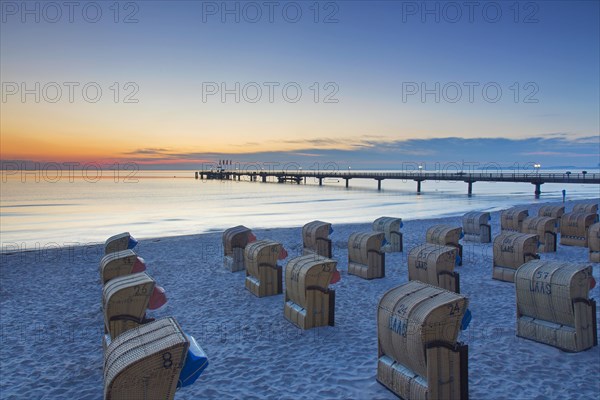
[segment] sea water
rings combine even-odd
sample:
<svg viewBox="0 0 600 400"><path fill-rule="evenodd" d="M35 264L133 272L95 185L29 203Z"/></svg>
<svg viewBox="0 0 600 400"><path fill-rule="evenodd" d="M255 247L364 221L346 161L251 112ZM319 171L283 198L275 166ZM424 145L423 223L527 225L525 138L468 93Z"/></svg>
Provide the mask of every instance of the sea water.
<svg viewBox="0 0 600 400"><path fill-rule="evenodd" d="M599 185L565 184L543 184L541 199L534 199L534 186L527 183L507 183L477 182L473 184L473 196L467 196L467 184L463 182L429 181L422 182L422 194L416 194L416 181L383 180L381 192L377 190L377 181L367 179L351 179L347 189L343 179L325 179L321 187L313 177L300 184L290 183L206 180L195 180L193 171L139 171L133 176L104 176L100 179L83 177L75 171L72 179L38 179L34 176L3 175L0 199L0 227L2 251L26 250L40 248L50 243L62 246L103 242L107 237L127 230L138 239L219 231L240 224L255 228L295 227L317 219L335 224L369 222L381 216L394 216L409 220L459 215L472 210L493 211L524 203L535 202L561 201L563 188L567 192L566 199L599 198Z"/></svg>

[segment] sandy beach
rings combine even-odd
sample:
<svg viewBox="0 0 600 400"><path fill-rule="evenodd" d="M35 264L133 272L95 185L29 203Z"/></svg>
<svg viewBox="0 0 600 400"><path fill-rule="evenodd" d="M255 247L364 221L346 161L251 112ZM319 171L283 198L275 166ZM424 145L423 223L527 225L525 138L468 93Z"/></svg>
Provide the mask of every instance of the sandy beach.
<svg viewBox="0 0 600 400"><path fill-rule="evenodd" d="M209 357L209 366L196 383L178 392L176 399L218 398L327 399L390 399L395 397L376 381L377 345L376 309L379 299L389 289L407 281L407 251L423 242L427 228L438 223L461 225L461 217L427 220L406 220L403 227L405 252L386 254L386 278L368 281L347 274L347 239L351 232L370 230L370 224L334 225L334 254L343 279L334 285L336 291L335 326L302 331L283 319L283 295L258 299L244 288L244 272L230 273L222 267L221 232L186 236L141 240L135 251L146 260L148 272L166 291L169 302L162 308L148 314L152 317L174 316L188 334L193 335ZM0 399L101 399L103 395L102 367L103 357L101 340L103 323L98 265L103 253L101 245L2 254L0 271L0 332L1 354ZM469 328L459 338L469 345L469 391L471 399L593 399L600 391L600 347L574 354L515 336L515 289L513 284L492 279L492 245L464 242L464 265L456 269L460 274L461 293L468 297L473 318ZM289 253L288 260L302 253L301 226L291 228L254 230L257 238L280 241ZM559 259L588 264L588 248L559 246L556 253L542 254L541 259ZM499 233L499 212L493 212L491 221L493 237ZM134 236L144 237L143 226L136 230L122 227ZM600 265L593 265L594 278L600 283ZM591 298L600 299L600 284L591 291ZM529 206L530 215L537 215L539 204ZM565 210L570 211L574 202L568 202Z"/></svg>

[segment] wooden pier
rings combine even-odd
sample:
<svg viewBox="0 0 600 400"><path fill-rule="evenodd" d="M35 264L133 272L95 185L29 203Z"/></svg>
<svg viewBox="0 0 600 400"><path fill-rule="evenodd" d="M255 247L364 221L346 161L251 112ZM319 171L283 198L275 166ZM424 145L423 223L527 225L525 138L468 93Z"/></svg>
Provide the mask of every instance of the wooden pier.
<svg viewBox="0 0 600 400"><path fill-rule="evenodd" d="M492 173L478 172L474 173L456 172L451 173L437 172L366 172L312 171L233 171L221 170L217 171L196 171L196 179L221 180L239 180L247 176L249 181L254 181L268 182L268 177L280 183L291 182L299 184L307 178L314 178L318 180L319 186L323 186L323 181L328 178L344 180L347 188L351 179L369 179L377 181L377 189L381 190L383 180L411 180L417 182L417 193L421 193L421 183L425 181L461 181L467 183L467 192L470 196L473 192L473 182L500 182L529 183L535 186L534 195L539 198L541 191L541 185L545 183L578 184L591 184L600 185L600 174L596 173L509 173Z"/></svg>

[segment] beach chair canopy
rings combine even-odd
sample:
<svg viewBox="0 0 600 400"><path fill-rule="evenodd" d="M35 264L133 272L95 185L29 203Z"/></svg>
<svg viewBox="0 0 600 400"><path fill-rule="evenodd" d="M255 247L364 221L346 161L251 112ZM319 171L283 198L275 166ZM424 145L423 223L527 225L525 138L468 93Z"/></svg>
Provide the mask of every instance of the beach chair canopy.
<svg viewBox="0 0 600 400"><path fill-rule="evenodd" d="M138 241L131 236L129 232L125 232L120 234L112 236L105 241L105 254L116 252L129 249L133 249L137 245Z"/></svg>

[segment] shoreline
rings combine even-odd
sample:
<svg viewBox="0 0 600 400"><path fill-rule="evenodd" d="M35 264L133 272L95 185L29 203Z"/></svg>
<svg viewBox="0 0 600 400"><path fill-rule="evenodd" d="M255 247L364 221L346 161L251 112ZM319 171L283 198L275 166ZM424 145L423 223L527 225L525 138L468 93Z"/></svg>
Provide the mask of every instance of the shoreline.
<svg viewBox="0 0 600 400"><path fill-rule="evenodd" d="M232 273L223 269L221 232L141 239L135 251L147 261L147 271L166 292L168 304L148 314L155 318L173 316L187 333L194 336L209 358L209 366L196 383L178 392L175 399L260 397L269 398L330 399L363 398L391 399L395 397L376 381L377 349L376 309L379 299L389 289L407 281L407 254L410 249L423 242L427 228L438 223L460 224L461 216L404 221L404 253L386 253L386 278L368 281L347 274L347 238L352 231L370 230L371 223L333 225L333 251L342 279L332 287L336 290L335 326L300 331L283 318L283 295L256 298L244 288L244 272ZM101 243L60 253L60 249L4 254L0 274L0 390L3 398L77 398L89 400L102 399L102 347L103 319L100 301L102 294L97 267L104 251ZM571 398L593 398L600 390L600 347L578 353L566 353L552 347L515 336L516 309L514 284L492 280L492 245L463 241L463 266L454 269L460 273L461 291L468 299L473 319L468 329L460 333L459 340L469 345L469 390L471 399L504 398L510 393L513 399ZM283 265L302 251L301 227L253 229L258 239L272 239L283 243L289 254ZM587 248L559 246L557 253L542 253L542 259L558 259L587 264ZM499 233L499 212L491 212L492 236ZM600 264L594 263L593 276L600 283ZM589 293L592 298L600 299L600 284ZM541 204L529 204L530 215L536 215Z"/></svg>

